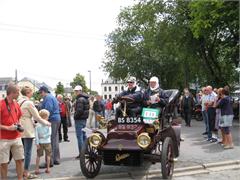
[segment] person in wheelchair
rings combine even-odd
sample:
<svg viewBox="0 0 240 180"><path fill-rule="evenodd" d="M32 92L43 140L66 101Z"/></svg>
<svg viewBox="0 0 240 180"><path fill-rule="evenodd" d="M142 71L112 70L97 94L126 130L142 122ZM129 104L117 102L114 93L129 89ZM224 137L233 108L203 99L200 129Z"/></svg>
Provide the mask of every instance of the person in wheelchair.
<svg viewBox="0 0 240 180"><path fill-rule="evenodd" d="M166 106L168 99L166 95L162 89L161 89L159 85L159 81L157 77L154 76L150 78L149 83L149 88L145 91L144 96L144 105L150 108L162 108Z"/></svg>
<svg viewBox="0 0 240 180"><path fill-rule="evenodd" d="M114 103L119 102L123 102L123 100L127 103L126 108L126 112L127 116L131 117L135 117L141 114L143 98L143 94L140 89L136 84L136 78L134 77L130 77L127 81L127 89L122 91L120 94L116 95L116 97L113 102ZM124 110L124 103L120 103L121 105L116 110L116 118L125 116L123 112Z"/></svg>

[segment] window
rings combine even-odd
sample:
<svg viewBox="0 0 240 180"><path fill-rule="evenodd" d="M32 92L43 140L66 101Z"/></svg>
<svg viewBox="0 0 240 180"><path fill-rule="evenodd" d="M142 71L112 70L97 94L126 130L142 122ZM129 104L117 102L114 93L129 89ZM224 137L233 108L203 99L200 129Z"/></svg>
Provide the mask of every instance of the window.
<svg viewBox="0 0 240 180"><path fill-rule="evenodd" d="M122 86L121 88L122 92L124 90L124 86Z"/></svg>
<svg viewBox="0 0 240 180"><path fill-rule="evenodd" d="M118 87L116 85L115 87L115 91L118 91Z"/></svg>
<svg viewBox="0 0 240 180"><path fill-rule="evenodd" d="M104 99L107 99L107 95L104 95Z"/></svg>
<svg viewBox="0 0 240 180"><path fill-rule="evenodd" d="M112 95L109 95L109 99L112 99Z"/></svg>
<svg viewBox="0 0 240 180"><path fill-rule="evenodd" d="M111 92L111 86L108 87L109 92Z"/></svg>
<svg viewBox="0 0 240 180"><path fill-rule="evenodd" d="M104 89L105 93L107 91L107 87L105 85Z"/></svg>
<svg viewBox="0 0 240 180"><path fill-rule="evenodd" d="M4 89L2 88L4 87L0 85L0 90Z"/></svg>

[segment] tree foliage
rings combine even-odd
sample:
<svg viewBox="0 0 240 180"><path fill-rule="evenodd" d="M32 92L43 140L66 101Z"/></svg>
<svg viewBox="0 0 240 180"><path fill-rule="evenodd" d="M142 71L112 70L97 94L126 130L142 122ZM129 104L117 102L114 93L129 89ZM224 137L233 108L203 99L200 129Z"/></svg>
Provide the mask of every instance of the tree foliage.
<svg viewBox="0 0 240 180"><path fill-rule="evenodd" d="M56 87L55 93L56 95L60 94L64 95L64 85L60 82L59 81Z"/></svg>
<svg viewBox="0 0 240 180"><path fill-rule="evenodd" d="M40 101L41 97L42 98L39 92L40 91L36 91L35 93L34 91L32 98L33 96L34 102L35 100Z"/></svg>
<svg viewBox="0 0 240 180"><path fill-rule="evenodd" d="M106 42L108 49L106 52L106 59L103 63L104 70L110 73L110 75L116 78L123 79L129 75L135 76L141 81L146 83L147 79L154 75L159 77L161 83L164 88L173 88L187 86L197 80L204 85L208 83L217 86L221 86L234 83L237 79L235 69L238 64L239 60L238 56L239 52L239 2L218 1L214 0L208 1L184 1L176 0L168 1L147 0L140 1L131 7L127 7L121 11L118 17L118 28L108 35Z"/></svg>
<svg viewBox="0 0 240 180"><path fill-rule="evenodd" d="M83 92L89 92L89 90L86 85L86 82L84 76L79 73L77 73L73 80L74 81L69 84L71 85L74 90L75 86L80 85L82 86L83 90Z"/></svg>

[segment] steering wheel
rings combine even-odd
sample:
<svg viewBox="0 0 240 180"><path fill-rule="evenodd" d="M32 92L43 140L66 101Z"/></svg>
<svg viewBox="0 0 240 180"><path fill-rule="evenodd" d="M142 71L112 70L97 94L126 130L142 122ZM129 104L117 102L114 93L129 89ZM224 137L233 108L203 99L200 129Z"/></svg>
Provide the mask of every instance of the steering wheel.
<svg viewBox="0 0 240 180"><path fill-rule="evenodd" d="M123 96L120 98L122 102L123 101L124 101L128 103L133 103L135 100L132 98L128 96Z"/></svg>

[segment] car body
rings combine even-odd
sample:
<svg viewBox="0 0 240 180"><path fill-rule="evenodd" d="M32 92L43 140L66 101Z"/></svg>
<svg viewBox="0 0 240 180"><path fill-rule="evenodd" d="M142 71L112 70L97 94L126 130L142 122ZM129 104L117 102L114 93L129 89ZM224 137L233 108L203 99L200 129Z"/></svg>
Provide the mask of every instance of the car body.
<svg viewBox="0 0 240 180"><path fill-rule="evenodd" d="M172 105L179 96L179 90L168 90L169 97L169 101L167 105L163 110L160 117L158 113L158 110L149 108L143 108L141 116L135 117L122 117L109 121L107 125L107 132L106 134L98 130L93 130L92 134L89 136L85 146L82 150L80 157L80 164L83 175L89 178L94 178L99 173L102 161L106 165L111 165L118 166L122 165L127 166L141 166L145 161L149 161L153 163L161 162L162 172L163 178L168 178L172 176L174 167L174 161L173 159L179 156L180 140L180 132L181 126L174 119L172 109Z"/></svg>

